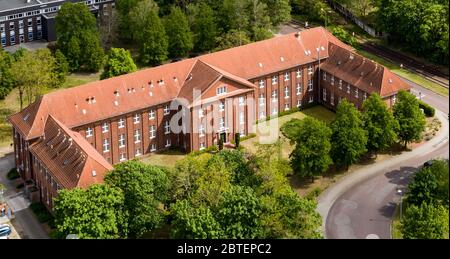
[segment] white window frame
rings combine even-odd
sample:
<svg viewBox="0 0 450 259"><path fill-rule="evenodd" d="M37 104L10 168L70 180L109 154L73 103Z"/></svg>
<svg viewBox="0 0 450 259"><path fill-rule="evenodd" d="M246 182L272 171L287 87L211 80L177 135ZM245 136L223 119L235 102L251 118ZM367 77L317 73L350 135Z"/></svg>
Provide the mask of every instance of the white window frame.
<svg viewBox="0 0 450 259"><path fill-rule="evenodd" d="M122 161L120 162L125 161L127 160L126 153L124 152L119 154L121 155L120 156L119 161Z"/></svg>
<svg viewBox="0 0 450 259"><path fill-rule="evenodd" d="M330 82L332 86L333 84L334 86L334 77L332 74Z"/></svg>
<svg viewBox="0 0 450 259"><path fill-rule="evenodd" d="M205 142L200 142L200 145L199 150L201 150L205 149Z"/></svg>
<svg viewBox="0 0 450 259"><path fill-rule="evenodd" d="M301 69L297 69L296 74L296 78L301 78L302 76L302 70Z"/></svg>
<svg viewBox="0 0 450 259"><path fill-rule="evenodd" d="M167 104L164 108L164 115L169 115L170 113L170 108Z"/></svg>
<svg viewBox="0 0 450 259"><path fill-rule="evenodd" d="M225 128L225 118L224 117L220 117L219 120L219 127L221 130Z"/></svg>
<svg viewBox="0 0 450 259"><path fill-rule="evenodd" d="M328 100L326 98L327 93L325 87L323 90L323 101L324 101Z"/></svg>
<svg viewBox="0 0 450 259"><path fill-rule="evenodd" d="M265 104L265 99L264 94L260 94L259 100L259 104L260 106L264 106Z"/></svg>
<svg viewBox="0 0 450 259"><path fill-rule="evenodd" d="M171 139L170 138L166 138L166 142L165 147L170 147L171 145Z"/></svg>
<svg viewBox="0 0 450 259"><path fill-rule="evenodd" d="M222 95L227 93L227 86L220 86L222 87L218 87L216 90L216 95Z"/></svg>
<svg viewBox="0 0 450 259"><path fill-rule="evenodd" d="M149 120L154 120L155 118L155 109L154 111L153 109L149 111Z"/></svg>
<svg viewBox="0 0 450 259"><path fill-rule="evenodd" d="M107 133L109 130L109 124L106 122L104 122L102 126L102 133Z"/></svg>
<svg viewBox="0 0 450 259"><path fill-rule="evenodd" d="M124 148L125 146L125 134L119 134L118 143L119 141L119 148Z"/></svg>
<svg viewBox="0 0 450 259"><path fill-rule="evenodd" d="M349 84L347 84L347 94L350 94L351 88Z"/></svg>
<svg viewBox="0 0 450 259"><path fill-rule="evenodd" d="M359 93L358 88L355 88L355 98L359 98Z"/></svg>
<svg viewBox="0 0 450 259"><path fill-rule="evenodd" d="M278 76L272 76L272 85L274 85L278 83Z"/></svg>
<svg viewBox="0 0 450 259"><path fill-rule="evenodd" d="M284 111L285 110L286 111L290 110L290 104L289 103L285 103Z"/></svg>
<svg viewBox="0 0 450 259"><path fill-rule="evenodd" d="M140 143L141 141L141 136L140 131L141 130L138 129L134 130L134 143Z"/></svg>
<svg viewBox="0 0 450 259"><path fill-rule="evenodd" d="M141 148L137 148L135 151L135 157L138 157L142 155L141 150Z"/></svg>
<svg viewBox="0 0 450 259"><path fill-rule="evenodd" d="M277 102L278 101L277 94L277 90L273 90L272 93L272 102Z"/></svg>
<svg viewBox="0 0 450 259"><path fill-rule="evenodd" d="M298 96L302 94L302 87L301 83L297 83L296 91L297 89L296 95Z"/></svg>
<svg viewBox="0 0 450 259"><path fill-rule="evenodd" d="M203 124L200 124L199 129L199 137L203 137L205 134L205 128Z"/></svg>
<svg viewBox="0 0 450 259"><path fill-rule="evenodd" d="M155 143L152 143L150 149L151 152L153 152L157 150L156 145Z"/></svg>
<svg viewBox="0 0 450 259"><path fill-rule="evenodd" d="M309 101L307 102L312 103L314 101L313 98L313 96L309 96Z"/></svg>
<svg viewBox="0 0 450 259"><path fill-rule="evenodd" d="M136 113L133 117L133 123L135 124L139 124L140 122L140 118L141 120L140 116L141 118L140 114Z"/></svg>
<svg viewBox="0 0 450 259"><path fill-rule="evenodd" d="M92 127L88 127L86 130L86 137L92 137L93 135L93 128Z"/></svg>
<svg viewBox="0 0 450 259"><path fill-rule="evenodd" d="M289 81L290 79L290 73L288 72L286 72L284 76L284 81Z"/></svg>
<svg viewBox="0 0 450 259"><path fill-rule="evenodd" d="M309 92L313 91L313 81L314 80L310 79L308 81L308 90Z"/></svg>
<svg viewBox="0 0 450 259"><path fill-rule="evenodd" d="M121 118L118 120L118 128L124 128L125 126L125 119Z"/></svg>
<svg viewBox="0 0 450 259"><path fill-rule="evenodd" d="M103 142L103 153L111 152L110 151L110 146L109 139L104 139Z"/></svg>
<svg viewBox="0 0 450 259"><path fill-rule="evenodd" d="M285 99L290 98L290 95L289 86L286 86L284 91Z"/></svg>
<svg viewBox="0 0 450 259"><path fill-rule="evenodd" d="M167 119L165 122L164 129L165 127L165 132L166 136L168 134L170 134L170 123Z"/></svg>
<svg viewBox="0 0 450 259"><path fill-rule="evenodd" d="M334 94L335 93L331 92L330 103L333 107L334 105Z"/></svg>
<svg viewBox="0 0 450 259"><path fill-rule="evenodd" d="M203 118L204 116L204 110L203 109L199 109L198 114L199 118Z"/></svg>
<svg viewBox="0 0 450 259"><path fill-rule="evenodd" d="M244 112L240 112L239 117L239 121L240 125L246 124L245 123L245 113Z"/></svg>
<svg viewBox="0 0 450 259"><path fill-rule="evenodd" d="M221 112L225 110L225 102L224 101L220 101L219 106L219 111Z"/></svg>
<svg viewBox="0 0 450 259"><path fill-rule="evenodd" d="M339 89L342 90L342 86L343 82L342 84L342 79L340 79L339 82Z"/></svg>
<svg viewBox="0 0 450 259"><path fill-rule="evenodd" d="M150 125L149 133L150 137L150 139L152 139L156 138L156 126L154 125Z"/></svg>
<svg viewBox="0 0 450 259"><path fill-rule="evenodd" d="M303 100L299 99L297 101L297 108L301 107L302 105L302 101Z"/></svg>
<svg viewBox="0 0 450 259"><path fill-rule="evenodd" d="M264 88L265 86L265 80L261 79L259 82L259 88Z"/></svg>
<svg viewBox="0 0 450 259"><path fill-rule="evenodd" d="M313 73L313 67L314 66L310 65L308 67L308 75L312 75Z"/></svg>

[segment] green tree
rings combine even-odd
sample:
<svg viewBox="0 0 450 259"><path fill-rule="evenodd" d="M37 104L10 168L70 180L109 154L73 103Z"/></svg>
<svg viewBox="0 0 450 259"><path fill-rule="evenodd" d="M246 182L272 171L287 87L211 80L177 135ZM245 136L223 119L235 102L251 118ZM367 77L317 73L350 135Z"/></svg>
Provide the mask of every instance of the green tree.
<svg viewBox="0 0 450 259"><path fill-rule="evenodd" d="M285 22L287 22L291 20L291 8L290 1L288 0L263 0L263 2L267 5L268 9L269 16L273 26L277 26Z"/></svg>
<svg viewBox="0 0 450 259"><path fill-rule="evenodd" d="M57 236L64 237L69 234L75 234L82 239L112 239L121 237L121 227L123 220L122 208L124 200L124 196L120 190L103 184L97 184L91 186L85 190L77 188L69 190L65 189L61 190L58 196L54 201L54 207Z"/></svg>
<svg viewBox="0 0 450 259"><path fill-rule="evenodd" d="M367 141L367 133L363 127L363 122L361 119L361 113L357 110L353 104L345 100L342 100L337 107L336 117L331 126L332 131L331 142L332 147L331 150L331 155L335 163L339 165L343 165L347 167L355 162L367 151L366 147Z"/></svg>
<svg viewBox="0 0 450 259"><path fill-rule="evenodd" d="M346 30L339 26L333 27L332 34L345 43L346 43L354 47L356 47L358 43L356 39L346 31Z"/></svg>
<svg viewBox="0 0 450 259"><path fill-rule="evenodd" d="M4 99L10 92L13 88L14 86L14 82L13 78L11 74L11 68L12 64L14 61L13 57L7 52L0 49L0 99Z"/></svg>
<svg viewBox="0 0 450 259"><path fill-rule="evenodd" d="M105 176L105 183L113 187L119 188L124 194L124 206L123 206L126 222L128 236L132 238L136 238L140 237L145 233L150 231L160 226L164 219L164 211L161 206L166 202L168 197L169 183L166 173L158 167L147 165L137 161L129 161L116 165L112 171Z"/></svg>
<svg viewBox="0 0 450 259"><path fill-rule="evenodd" d="M362 109L363 107L362 117L364 128L367 132L368 137L367 144L367 149L372 152L375 152L389 148L397 139L398 123L393 116L392 112L388 108L386 104L377 93L372 93L369 97L363 104Z"/></svg>
<svg viewBox="0 0 450 259"><path fill-rule="evenodd" d="M247 33L244 31L248 28L249 18L246 9L248 4L248 0L223 0L225 1L220 1L221 5L217 10L216 18L217 22L218 28L222 34L226 34L232 30Z"/></svg>
<svg viewBox="0 0 450 259"><path fill-rule="evenodd" d="M55 56L56 65L54 73L55 77L55 86L59 87L65 83L67 74L68 74L69 70L69 64L66 58L62 52L58 49L55 53L54 58Z"/></svg>
<svg viewBox="0 0 450 259"><path fill-rule="evenodd" d="M217 37L216 39L217 45L216 51L222 50L226 49L240 46L245 45L252 42L251 41L249 37L248 37L246 32L244 31L231 30L227 32L227 33Z"/></svg>
<svg viewBox="0 0 450 259"><path fill-rule="evenodd" d="M132 14L132 10L136 8L136 7L142 10L141 14L149 13L143 7L151 6L153 8L158 6L151 0L115 0L115 6L118 13L119 28L120 32L125 32L120 34L120 38L126 41L131 41L135 38L134 36L137 31L144 26L136 24L136 13ZM138 18L144 18L145 14L144 16Z"/></svg>
<svg viewBox="0 0 450 259"><path fill-rule="evenodd" d="M190 30L187 18L180 8L176 7L172 7L170 13L164 20L165 29L167 33L169 43L168 47L169 55L172 57L181 57L186 55L193 47L193 39L192 34Z"/></svg>
<svg viewBox="0 0 450 259"><path fill-rule="evenodd" d="M248 31L250 32L251 40L258 41L270 38L273 36L271 30L272 26L269 14L267 5L259 0L249 0L250 2L247 8L247 10L249 17L249 26Z"/></svg>
<svg viewBox="0 0 450 259"><path fill-rule="evenodd" d="M137 68L133 60L129 51L122 48L111 48L108 54L106 62L104 66L103 72L100 77L100 79L104 79L113 77L125 74L136 71Z"/></svg>
<svg viewBox="0 0 450 259"><path fill-rule="evenodd" d="M425 129L426 122L425 117L421 110L420 111L419 103L415 96L405 91L402 90L397 93L397 100L393 108L394 117L395 117L399 124L398 137L404 144L406 149L408 143L422 140L422 133Z"/></svg>
<svg viewBox="0 0 450 259"><path fill-rule="evenodd" d="M217 239L223 236L221 228L219 224L214 217L212 212L209 208L202 206L195 208L186 200L181 200L170 206L171 214L173 218L171 232L172 238L183 239Z"/></svg>
<svg viewBox="0 0 450 259"><path fill-rule="evenodd" d="M95 16L90 12L87 6L83 3L75 3L67 2L62 5L56 17L57 46L66 57L70 65L70 69L73 71L91 71L95 72L100 69L103 59L104 54L100 44L99 34L97 28Z"/></svg>
<svg viewBox="0 0 450 259"><path fill-rule="evenodd" d="M54 73L56 66L56 61L49 49L40 49L33 52L26 52L13 63L11 67L11 75L19 91L20 110L23 108L25 100L29 104L35 101L36 98L41 95L46 88L54 83Z"/></svg>
<svg viewBox="0 0 450 259"><path fill-rule="evenodd" d="M418 206L423 203L441 205L448 206L449 202L449 187L448 183L449 169L448 162L443 160L434 160L431 166L422 168L420 171L415 174L413 179L408 185L408 193L407 200L409 204L413 204Z"/></svg>
<svg viewBox="0 0 450 259"><path fill-rule="evenodd" d="M262 213L262 205L260 199L257 197L252 189L248 187L233 186L226 192L225 192L221 201L218 205L217 214L217 219L222 228L224 238L238 239L251 239L260 237L262 229L261 228L260 218Z"/></svg>
<svg viewBox="0 0 450 259"><path fill-rule="evenodd" d="M194 39L194 49L200 52L212 50L215 46L215 40L217 33L217 27L215 21L214 12L206 3L202 2L192 7L194 15L193 21L191 27L193 33Z"/></svg>
<svg viewBox="0 0 450 259"><path fill-rule="evenodd" d="M138 42L139 48L140 59L142 63L149 65L156 65L160 64L167 59L168 51L168 41L166 33L163 25L155 10L151 10L149 13L145 14L145 22L139 33L135 35ZM133 10L132 14L141 12L138 7Z"/></svg>
<svg viewBox="0 0 450 259"><path fill-rule="evenodd" d="M404 239L448 239L448 235L449 225L448 226L449 218L448 209L447 209L440 205L435 206L424 203L423 202L420 206L412 205L407 208L403 217L401 221L401 231Z"/></svg>
<svg viewBox="0 0 450 259"><path fill-rule="evenodd" d="M312 181L314 181L314 177L323 173L327 170L332 163L332 160L329 154L331 149L330 136L331 138L331 130L326 124L316 119L307 116L305 119L291 121L290 125L295 124L297 130L294 136L293 140L295 144L295 148L290 155L291 166L294 172L304 177L311 177ZM291 135L286 133L287 129L283 128L283 133L286 137Z"/></svg>

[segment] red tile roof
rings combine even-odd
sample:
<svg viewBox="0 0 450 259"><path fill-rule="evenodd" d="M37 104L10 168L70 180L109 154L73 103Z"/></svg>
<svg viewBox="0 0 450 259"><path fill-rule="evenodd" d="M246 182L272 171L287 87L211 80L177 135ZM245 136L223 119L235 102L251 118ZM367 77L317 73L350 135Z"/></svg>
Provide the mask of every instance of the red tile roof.
<svg viewBox="0 0 450 259"><path fill-rule="evenodd" d="M383 66L375 62L360 55L343 48L330 42L328 48L330 56L326 61L321 64L321 70L325 71L350 84L357 87L362 90L369 93L376 92L383 97L389 96L397 92L401 89L408 89L411 87L403 81L396 75Z"/></svg>
<svg viewBox="0 0 450 259"><path fill-rule="evenodd" d="M45 125L44 132L37 142L34 143L29 147L34 156L44 163L49 172L56 181L64 188L86 187L92 184L102 182L106 173L114 168L78 133L74 132L69 129L50 114Z"/></svg>

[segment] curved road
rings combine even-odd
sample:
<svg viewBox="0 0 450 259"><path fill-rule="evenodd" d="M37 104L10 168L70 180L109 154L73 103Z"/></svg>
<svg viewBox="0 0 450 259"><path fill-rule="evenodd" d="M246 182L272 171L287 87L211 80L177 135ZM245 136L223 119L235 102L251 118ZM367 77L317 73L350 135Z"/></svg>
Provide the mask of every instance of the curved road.
<svg viewBox="0 0 450 259"><path fill-rule="evenodd" d="M418 97L421 92L422 100L432 105L442 112L437 111L436 115L440 118L443 124L439 133L431 140L410 152L406 152L391 159L367 166L342 179L322 194L319 198L318 210L324 219L325 237L335 239L366 238L391 238L390 229L391 219L400 197L397 193L398 188L404 191L413 172L417 171L424 162L430 159L440 157L449 159L449 146L448 141L449 135L448 120L449 104L448 99L406 80L414 88L410 91Z"/></svg>

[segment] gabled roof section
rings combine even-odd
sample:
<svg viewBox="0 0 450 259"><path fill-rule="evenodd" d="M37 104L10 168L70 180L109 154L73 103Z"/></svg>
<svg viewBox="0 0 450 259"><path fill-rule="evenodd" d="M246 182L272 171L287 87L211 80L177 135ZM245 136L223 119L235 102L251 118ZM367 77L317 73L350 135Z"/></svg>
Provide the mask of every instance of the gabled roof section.
<svg viewBox="0 0 450 259"><path fill-rule="evenodd" d="M39 140L30 146L30 150L38 159L44 163L50 173L62 187L69 189L79 187L83 188L95 183L101 183L106 173L114 168L78 133L74 132L69 129L62 123L50 115L46 122L43 135L39 139Z"/></svg>
<svg viewBox="0 0 450 259"><path fill-rule="evenodd" d="M329 58L321 64L321 70L322 70L334 75L340 79L353 85L366 92L370 93L375 92L383 96L391 95L401 89L409 89L409 86L398 77L383 66L373 61L330 42L328 47L329 51Z"/></svg>
<svg viewBox="0 0 450 259"><path fill-rule="evenodd" d="M9 117L9 121L14 125L16 125L16 128L21 134L25 139L29 139L31 135L36 135L35 131L39 131L40 126L44 124L47 117L48 111L47 106L45 100L47 96L41 96L36 101L25 108L22 111L12 115ZM40 135L39 132L36 137Z"/></svg>

